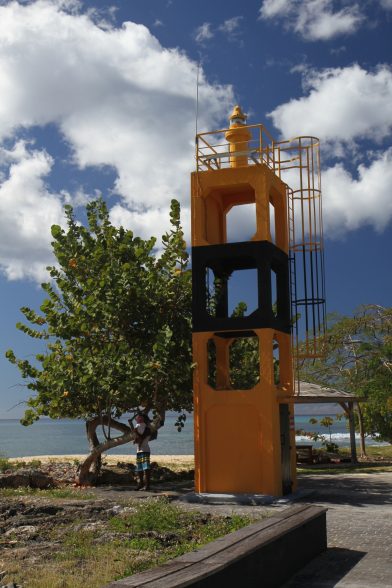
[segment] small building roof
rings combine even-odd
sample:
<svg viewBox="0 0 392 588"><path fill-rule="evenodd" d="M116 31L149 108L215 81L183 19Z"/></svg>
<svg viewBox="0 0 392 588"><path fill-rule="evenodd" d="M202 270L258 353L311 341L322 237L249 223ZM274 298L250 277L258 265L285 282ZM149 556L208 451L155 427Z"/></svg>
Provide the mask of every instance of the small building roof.
<svg viewBox="0 0 392 588"><path fill-rule="evenodd" d="M311 383L301 381L299 387L299 393L297 392L294 396L294 403L331 403L352 402L362 400L355 395L345 392Z"/></svg>

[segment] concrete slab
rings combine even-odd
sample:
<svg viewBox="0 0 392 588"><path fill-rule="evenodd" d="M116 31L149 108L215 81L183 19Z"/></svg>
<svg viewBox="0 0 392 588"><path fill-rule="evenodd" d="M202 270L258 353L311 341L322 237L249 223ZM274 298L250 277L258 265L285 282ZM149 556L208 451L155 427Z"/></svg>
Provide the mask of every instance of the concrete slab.
<svg viewBox="0 0 392 588"><path fill-rule="evenodd" d="M180 496L180 500L184 502L198 504L220 505L229 504L227 505L254 506L283 505L288 505L299 500L302 500L312 494L312 490L298 490L297 492L278 498L268 495L245 493L238 494L220 493L202 493L190 492Z"/></svg>

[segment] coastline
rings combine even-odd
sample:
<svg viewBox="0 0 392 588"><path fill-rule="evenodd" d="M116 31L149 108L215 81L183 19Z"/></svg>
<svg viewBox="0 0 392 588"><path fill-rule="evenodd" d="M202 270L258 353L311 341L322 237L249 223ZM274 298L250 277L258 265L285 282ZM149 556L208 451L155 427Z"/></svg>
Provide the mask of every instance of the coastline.
<svg viewBox="0 0 392 588"><path fill-rule="evenodd" d="M88 454L66 454L62 455L41 455L7 458L11 462L24 462L39 461L44 464L52 462L53 463L80 461L84 460ZM183 464L192 468L194 465L194 455L154 455L152 452L151 459L152 462L157 462L161 465L167 466L170 465ZM109 455L103 454L103 461L110 465L114 465L118 462L135 463L136 459L136 455L111 454Z"/></svg>

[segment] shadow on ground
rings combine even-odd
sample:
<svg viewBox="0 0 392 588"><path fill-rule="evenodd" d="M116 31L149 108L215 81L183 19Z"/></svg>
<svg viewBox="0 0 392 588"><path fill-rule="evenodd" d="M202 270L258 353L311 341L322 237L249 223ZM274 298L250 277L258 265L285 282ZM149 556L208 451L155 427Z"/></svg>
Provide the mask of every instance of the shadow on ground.
<svg viewBox="0 0 392 588"><path fill-rule="evenodd" d="M348 505L358 507L362 507L370 505L387 505L392 504L392 498L390 478L388 479L381 474L374 474L356 475L350 474L345 476L339 475L310 475L299 477L299 481L298 485L301 490L311 490L312 494L306 497L306 502L320 502L339 505Z"/></svg>
<svg viewBox="0 0 392 588"><path fill-rule="evenodd" d="M326 505L347 505L357 507L365 507L370 505L387 506L392 504L391 479L390 474L379 473L375 474L356 475L352 474L342 475L311 475L299 476L298 481L299 496L303 491L303 498L299 497L295 500L309 503L322 503ZM152 484L150 493L136 492L136 484L108 484L96 486L93 491L100 496L121 497L132 496L159 495L168 493L178 498L194 490L193 480L189 479L176 479L178 480L158 481Z"/></svg>
<svg viewBox="0 0 392 588"><path fill-rule="evenodd" d="M302 588L305 586L316 588L332 588L347 575L350 570L355 567L360 560L366 555L366 552L356 551L337 547L328 549L324 553L314 559L290 580L281 587L284 588Z"/></svg>

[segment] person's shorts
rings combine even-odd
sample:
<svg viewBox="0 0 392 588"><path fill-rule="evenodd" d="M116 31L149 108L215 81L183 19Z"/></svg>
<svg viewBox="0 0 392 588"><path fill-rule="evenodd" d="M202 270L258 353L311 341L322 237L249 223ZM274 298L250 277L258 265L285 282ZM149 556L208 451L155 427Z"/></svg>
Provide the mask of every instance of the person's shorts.
<svg viewBox="0 0 392 588"><path fill-rule="evenodd" d="M150 452L138 452L136 455L136 472L140 472L145 471L150 469Z"/></svg>

